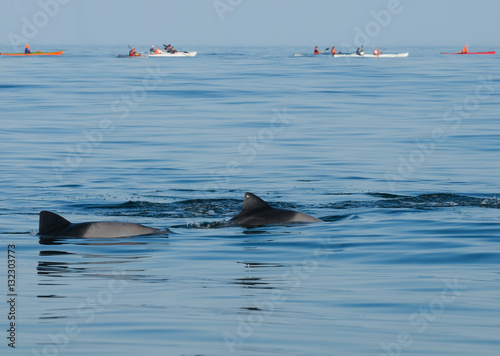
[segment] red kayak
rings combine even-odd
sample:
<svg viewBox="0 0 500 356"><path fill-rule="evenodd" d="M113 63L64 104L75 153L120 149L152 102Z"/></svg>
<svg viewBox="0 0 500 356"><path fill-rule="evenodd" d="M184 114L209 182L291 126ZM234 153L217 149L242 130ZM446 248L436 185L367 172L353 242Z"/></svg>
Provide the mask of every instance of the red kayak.
<svg viewBox="0 0 500 356"><path fill-rule="evenodd" d="M52 55L56 56L64 54L63 53L63 51L51 52L43 52L37 51L39 52L25 53L0 53L0 55L5 56L28 56L45 55L43 56Z"/></svg>
<svg viewBox="0 0 500 356"><path fill-rule="evenodd" d="M467 54L484 55L492 55L496 53L496 51L491 51L489 52L476 52L460 53L461 52L457 53L447 53L441 52L441 54Z"/></svg>

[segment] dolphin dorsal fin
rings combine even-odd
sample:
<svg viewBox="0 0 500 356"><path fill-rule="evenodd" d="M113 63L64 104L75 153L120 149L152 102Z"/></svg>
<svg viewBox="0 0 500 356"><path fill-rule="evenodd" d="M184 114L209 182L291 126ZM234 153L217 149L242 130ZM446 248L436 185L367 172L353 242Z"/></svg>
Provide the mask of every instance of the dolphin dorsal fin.
<svg viewBox="0 0 500 356"><path fill-rule="evenodd" d="M243 203L242 212L249 211L251 211L257 209L269 208L270 206L263 200L257 196L252 193L248 192L245 195L244 201Z"/></svg>
<svg viewBox="0 0 500 356"><path fill-rule="evenodd" d="M47 211L41 211L39 219L39 235L45 235L50 233L54 231L59 231L63 230L68 227L71 223L60 215Z"/></svg>

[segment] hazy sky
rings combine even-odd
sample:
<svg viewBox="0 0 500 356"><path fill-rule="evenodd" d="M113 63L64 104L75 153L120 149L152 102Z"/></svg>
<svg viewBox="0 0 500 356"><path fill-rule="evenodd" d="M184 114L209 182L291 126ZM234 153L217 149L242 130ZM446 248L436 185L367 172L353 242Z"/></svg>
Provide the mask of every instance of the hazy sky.
<svg viewBox="0 0 500 356"><path fill-rule="evenodd" d="M247 46L270 45L291 45L328 47L334 44L362 44L382 46L392 45L399 46L432 45L460 47L467 43L471 49L493 48L500 43L500 0L495 0L0 0L0 43L3 48L16 44L23 48L26 41L33 46L44 45L95 45L160 44L168 42L184 48L189 45L234 45Z"/></svg>

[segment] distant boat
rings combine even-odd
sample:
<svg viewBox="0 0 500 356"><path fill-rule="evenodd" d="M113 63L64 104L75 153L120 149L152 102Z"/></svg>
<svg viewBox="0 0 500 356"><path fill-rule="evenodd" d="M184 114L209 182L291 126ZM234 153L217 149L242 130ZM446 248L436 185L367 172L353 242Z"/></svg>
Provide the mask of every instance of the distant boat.
<svg viewBox="0 0 500 356"><path fill-rule="evenodd" d="M146 58L149 56L146 54L138 54L131 56L127 54L128 55L124 55L120 54L117 56L120 58Z"/></svg>
<svg viewBox="0 0 500 356"><path fill-rule="evenodd" d="M148 54L140 54L132 56L119 54L118 57L121 58L126 58L147 57L145 58L154 57L192 57L196 56L197 52L179 52L173 53L163 52L159 54L154 53Z"/></svg>
<svg viewBox="0 0 500 356"><path fill-rule="evenodd" d="M23 53L0 53L0 55L7 56L31 56L42 55L46 56L50 55L55 56L62 55L63 53L63 51L59 51L55 52L41 52Z"/></svg>
<svg viewBox="0 0 500 356"><path fill-rule="evenodd" d="M197 52L196 51L192 52L179 51L174 53L164 52L158 54L154 53L147 55L150 57L192 57L196 56Z"/></svg>
<svg viewBox="0 0 500 356"><path fill-rule="evenodd" d="M386 58L393 58L408 57L409 53L399 53L395 54L385 53L377 55L371 54L366 54L358 55L354 53L344 54L340 53L342 54L335 54L334 57L346 57L373 58L379 58L377 57Z"/></svg>
<svg viewBox="0 0 500 356"><path fill-rule="evenodd" d="M460 52L456 53L449 53L441 52L441 54L447 54L464 55L468 54L481 55L492 55L496 53L496 51L490 51L488 52L470 52L464 53Z"/></svg>

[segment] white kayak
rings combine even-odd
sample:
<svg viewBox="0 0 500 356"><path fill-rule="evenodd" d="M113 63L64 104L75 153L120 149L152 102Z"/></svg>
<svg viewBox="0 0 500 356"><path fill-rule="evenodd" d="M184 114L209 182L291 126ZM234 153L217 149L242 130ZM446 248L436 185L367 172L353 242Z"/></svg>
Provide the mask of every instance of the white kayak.
<svg viewBox="0 0 500 356"><path fill-rule="evenodd" d="M154 53L150 54L149 53L149 57L192 57L196 56L197 52L181 52L173 53L163 52L159 54Z"/></svg>
<svg viewBox="0 0 500 356"><path fill-rule="evenodd" d="M362 57L365 55L358 55L354 53L338 53L340 54L335 54L334 57Z"/></svg>
<svg viewBox="0 0 500 356"><path fill-rule="evenodd" d="M387 54L383 53L379 55L369 54L365 54L364 57L375 58L381 57L384 58L393 58L406 57L410 54L408 53L389 54Z"/></svg>
<svg viewBox="0 0 500 356"><path fill-rule="evenodd" d="M395 58L406 57L410 54L408 53L388 54L382 54L378 55L370 54L359 55L355 54L337 54L333 57L350 57L369 58L379 58L377 57L386 58Z"/></svg>

